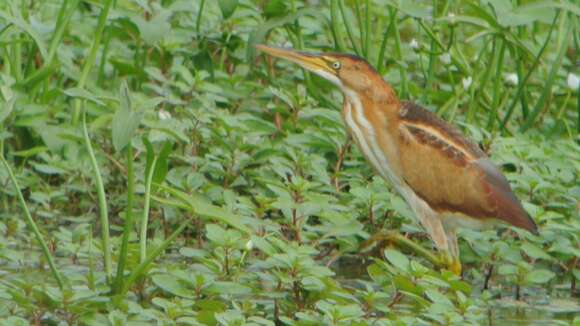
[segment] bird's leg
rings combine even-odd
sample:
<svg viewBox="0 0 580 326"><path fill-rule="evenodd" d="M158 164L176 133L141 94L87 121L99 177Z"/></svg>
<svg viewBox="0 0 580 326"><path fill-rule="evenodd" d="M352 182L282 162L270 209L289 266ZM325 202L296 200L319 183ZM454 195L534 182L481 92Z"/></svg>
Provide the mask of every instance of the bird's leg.
<svg viewBox="0 0 580 326"><path fill-rule="evenodd" d="M360 251L369 251L373 247L378 244L385 242L394 244L400 247L403 247L412 251L416 254L423 257L429 261L435 266L439 268L447 266L444 260L442 260L435 254L431 251L424 248L412 240L395 231L389 231L381 230L362 243L360 247Z"/></svg>
<svg viewBox="0 0 580 326"><path fill-rule="evenodd" d="M443 266L452 272L457 275L461 275L461 264L459 260L459 251L457 241L456 230L452 227L445 228L442 222L442 217L435 213L427 210L421 211L415 210L416 214L420 217L420 222L427 231L433 240L440 254L440 260Z"/></svg>
<svg viewBox="0 0 580 326"><path fill-rule="evenodd" d="M446 235L447 239L447 243L449 250L450 261L448 266L450 271L459 276L460 276L462 271L462 267L459 256L459 249L458 245L457 234L455 228L450 228L445 230Z"/></svg>

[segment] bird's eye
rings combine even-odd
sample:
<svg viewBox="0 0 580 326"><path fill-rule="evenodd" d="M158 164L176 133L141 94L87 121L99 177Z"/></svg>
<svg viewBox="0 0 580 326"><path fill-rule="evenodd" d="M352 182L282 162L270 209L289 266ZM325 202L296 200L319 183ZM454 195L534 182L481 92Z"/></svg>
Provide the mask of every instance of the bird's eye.
<svg viewBox="0 0 580 326"><path fill-rule="evenodd" d="M338 61L336 61L332 63L332 67L337 70L340 69L341 65L342 64Z"/></svg>

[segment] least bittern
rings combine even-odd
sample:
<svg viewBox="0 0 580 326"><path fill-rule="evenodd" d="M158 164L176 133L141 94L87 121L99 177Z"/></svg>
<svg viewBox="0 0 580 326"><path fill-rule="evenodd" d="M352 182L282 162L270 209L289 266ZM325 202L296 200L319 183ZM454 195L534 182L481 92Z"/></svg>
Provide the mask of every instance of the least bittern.
<svg viewBox="0 0 580 326"><path fill-rule="evenodd" d="M458 227L481 228L500 221L537 233L537 227L514 194L507 180L481 149L469 140L457 129L432 113L416 104L399 100L393 89L366 60L353 55L333 53L316 54L258 45L258 49L270 55L291 61L329 81L341 89L344 97L342 116L350 134L367 160L380 175L391 183L396 190L406 201L434 242L438 250L447 257L450 269L457 274L461 273L456 231Z"/></svg>

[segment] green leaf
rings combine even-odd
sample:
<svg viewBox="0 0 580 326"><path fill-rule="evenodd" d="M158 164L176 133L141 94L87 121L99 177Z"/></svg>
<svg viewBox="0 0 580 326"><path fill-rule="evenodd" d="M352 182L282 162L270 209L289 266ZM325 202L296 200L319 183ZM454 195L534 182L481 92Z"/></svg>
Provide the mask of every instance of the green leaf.
<svg viewBox="0 0 580 326"><path fill-rule="evenodd" d="M161 11L160 13L154 16L149 20L145 20L142 16L137 16L131 17L131 21L138 27L140 36L147 44L151 45L155 45L156 43L161 41L171 33L171 25L169 22L171 15L171 11Z"/></svg>
<svg viewBox="0 0 580 326"><path fill-rule="evenodd" d="M427 289L425 292L426 296L434 303L444 304L446 305L453 306L453 304L445 295L438 291L434 289Z"/></svg>
<svg viewBox="0 0 580 326"><path fill-rule="evenodd" d="M522 252L528 256L534 259L539 259L550 260L553 258L543 250L535 245L531 243L524 243L521 247Z"/></svg>
<svg viewBox="0 0 580 326"><path fill-rule="evenodd" d="M241 218L240 216L220 207L211 204L198 194L188 194L172 187L163 185L159 185L159 187L171 194L185 204L196 214L202 217L214 219L227 224L247 234L251 232L249 228L240 222Z"/></svg>
<svg viewBox="0 0 580 326"><path fill-rule="evenodd" d="M16 97L12 97L12 98L2 105L2 109L0 112L0 123L2 123L10 114L13 110L15 101L16 101Z"/></svg>
<svg viewBox="0 0 580 326"><path fill-rule="evenodd" d="M398 251L393 249L386 249L384 252L385 256L389 262L400 270L404 271L408 271L409 267L409 261L407 257Z"/></svg>
<svg viewBox="0 0 580 326"><path fill-rule="evenodd" d="M37 146L26 150L18 151L13 152L12 155L21 157L25 157L25 158L34 156L40 153L42 153L48 151L48 148L44 146Z"/></svg>
<svg viewBox="0 0 580 326"><path fill-rule="evenodd" d="M167 176L169 163L169 156L172 151L172 142L166 141L163 145L162 149L157 158L157 162L153 176L153 184L160 184L164 181L166 176Z"/></svg>
<svg viewBox="0 0 580 326"><path fill-rule="evenodd" d="M541 8L537 7L523 6L524 7L519 7L512 11L502 13L498 15L498 22L503 26L507 27L524 25L532 23L538 21L545 23L551 23L553 19L555 14L555 10L550 8Z"/></svg>
<svg viewBox="0 0 580 326"><path fill-rule="evenodd" d="M538 270L533 270L526 275L526 281L529 283L542 284L546 283L552 279L554 276L555 278L555 273L552 272L548 270L540 269L536 269Z"/></svg>
<svg viewBox="0 0 580 326"><path fill-rule="evenodd" d="M112 134L113 144L116 151L120 151L129 144L143 117L144 113L143 111L134 111L132 107L128 86L125 80L121 85L119 98L120 106L113 118L112 125Z"/></svg>
<svg viewBox="0 0 580 326"><path fill-rule="evenodd" d="M67 96L84 99L90 101L99 105L104 106L105 104L91 93L85 89L76 87L72 88L70 88L64 91L64 92Z"/></svg>
<svg viewBox="0 0 580 326"><path fill-rule="evenodd" d="M218 245L222 246L226 244L226 230L224 229L220 226L216 224L210 224L206 225L206 237L212 242L213 242Z"/></svg>
<svg viewBox="0 0 580 326"><path fill-rule="evenodd" d="M285 0L270 0L266 5L264 8L264 15L268 18L278 17L285 16L288 12L288 2Z"/></svg>
<svg viewBox="0 0 580 326"><path fill-rule="evenodd" d="M238 283L232 282L215 282L205 289L204 292L216 294L231 294L229 295L238 294L236 295L244 294L248 294L252 293L252 289L249 287Z"/></svg>
<svg viewBox="0 0 580 326"><path fill-rule="evenodd" d="M163 290L168 292L174 295L186 298L193 298L193 290L189 289L176 277L172 275L164 274L153 275L152 279L153 283Z"/></svg>
<svg viewBox="0 0 580 326"><path fill-rule="evenodd" d="M18 17L10 16L7 12L0 10L0 18L2 18L9 23L15 26L28 34L34 41L43 59L47 57L47 52L45 44L40 36L36 32L31 25L26 22L22 17Z"/></svg>
<svg viewBox="0 0 580 326"><path fill-rule="evenodd" d="M314 8L299 8L295 14L289 15L279 18L269 20L263 24L258 25L250 34L248 39L247 46L246 58L250 63L255 56L255 45L259 44L264 42L269 32L273 29L290 23L294 21L300 17L306 15L310 15L322 19L326 19L320 11Z"/></svg>
<svg viewBox="0 0 580 326"><path fill-rule="evenodd" d="M232 16L234 12L238 5L238 0L218 0L218 3L224 19L226 19Z"/></svg>
<svg viewBox="0 0 580 326"><path fill-rule="evenodd" d="M517 267L513 265L501 265L498 269L498 274L503 276L514 275L517 273Z"/></svg>

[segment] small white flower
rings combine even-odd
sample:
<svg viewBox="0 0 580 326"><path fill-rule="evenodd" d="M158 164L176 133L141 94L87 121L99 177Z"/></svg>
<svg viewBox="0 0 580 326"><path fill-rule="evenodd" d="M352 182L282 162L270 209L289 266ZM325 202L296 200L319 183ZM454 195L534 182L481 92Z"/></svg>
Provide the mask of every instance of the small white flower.
<svg viewBox="0 0 580 326"><path fill-rule="evenodd" d="M468 90L472 83L472 81L473 81L471 76L469 76L467 77L462 79L462 83L464 90Z"/></svg>
<svg viewBox="0 0 580 326"><path fill-rule="evenodd" d="M573 73L569 73L567 77L567 84L569 88L573 90L577 90L579 86L580 82L580 78L575 74Z"/></svg>
<svg viewBox="0 0 580 326"><path fill-rule="evenodd" d="M250 240L246 242L245 247L246 250L249 251L253 249L253 242L254 241Z"/></svg>
<svg viewBox="0 0 580 326"><path fill-rule="evenodd" d="M455 15L454 13L450 13L449 12L448 17L450 24L454 25L456 22Z"/></svg>
<svg viewBox="0 0 580 326"><path fill-rule="evenodd" d="M411 49L416 50L420 48L419 44L416 39L413 38L410 42L409 45Z"/></svg>
<svg viewBox="0 0 580 326"><path fill-rule="evenodd" d="M505 77L505 82L509 85L515 86L518 85L519 80L518 79L518 75L514 73L508 73L510 74L505 74L504 79Z"/></svg>
<svg viewBox="0 0 580 326"><path fill-rule="evenodd" d="M168 112L162 109L161 108L158 112L158 118L161 120L166 120L172 118L171 114Z"/></svg>
<svg viewBox="0 0 580 326"><path fill-rule="evenodd" d="M439 56L439 60L444 64L447 65L451 63L451 57L449 53L444 53Z"/></svg>

